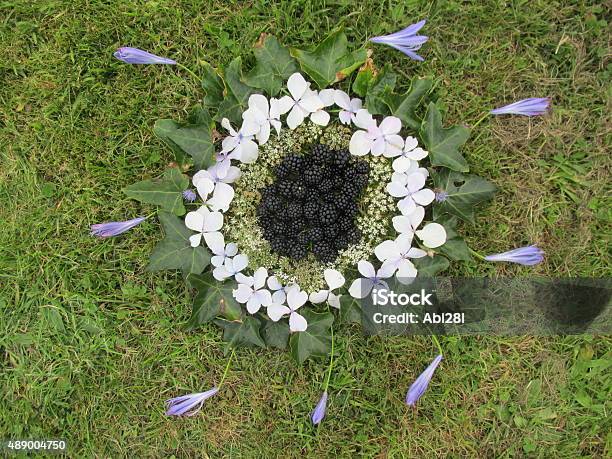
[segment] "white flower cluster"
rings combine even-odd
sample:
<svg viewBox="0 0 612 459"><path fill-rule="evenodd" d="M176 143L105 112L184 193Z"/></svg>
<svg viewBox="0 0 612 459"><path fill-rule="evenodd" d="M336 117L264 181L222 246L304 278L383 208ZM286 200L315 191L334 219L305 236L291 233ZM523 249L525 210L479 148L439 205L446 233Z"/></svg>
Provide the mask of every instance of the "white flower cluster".
<svg viewBox="0 0 612 459"><path fill-rule="evenodd" d="M265 267L257 267L251 277L243 274L249 263L248 256L239 253L235 243L226 244L222 233L223 217L235 196L231 184L240 177L240 169L232 164L232 160L248 164L257 160L259 147L269 140L272 130L279 134L283 125L280 117L286 114L285 123L292 130L309 118L315 124L326 126L330 120L330 115L325 109L334 105L339 108L338 118L341 123L357 127L350 141L349 150L352 155L361 156L368 154L393 158L393 177L386 189L391 196L399 199L397 206L401 214L393 218L393 226L399 234L395 240L384 241L375 248L374 254L382 264L377 271L369 261L359 260L358 270L364 277L355 280L349 288L350 296L363 299L376 286L386 285L384 280L394 275L406 283L418 273L410 259L427 256L426 251L412 246L414 234L420 239L425 247L434 248L446 243L446 231L438 223L429 223L419 230L425 214L424 207L432 202L435 196L432 190L424 188L428 172L417 163L429 153L419 147L416 139L412 137L402 138L400 133L402 126L400 118L392 116L386 117L379 123L362 105L362 101L339 90L329 89L314 91L300 73L294 73L287 81L287 95L278 99L256 94L250 96L247 109L242 115L243 122L238 130L232 127L228 119L223 119L221 125L230 134L222 140L222 149L216 156L216 164L195 174L192 181L202 201L200 208L187 214L184 224L196 233L189 238L192 246L197 247L203 239L213 254L211 260L214 278L222 282L233 277L238 284L233 293L236 300L252 315L265 308L269 318L275 322L288 315L291 333L307 330L307 320L297 311L309 300L314 304L326 302L332 307L340 308L340 295L333 292L345 285L345 278L338 270L326 269L323 274L329 289L307 294L296 284L283 286L276 276L269 276Z"/></svg>

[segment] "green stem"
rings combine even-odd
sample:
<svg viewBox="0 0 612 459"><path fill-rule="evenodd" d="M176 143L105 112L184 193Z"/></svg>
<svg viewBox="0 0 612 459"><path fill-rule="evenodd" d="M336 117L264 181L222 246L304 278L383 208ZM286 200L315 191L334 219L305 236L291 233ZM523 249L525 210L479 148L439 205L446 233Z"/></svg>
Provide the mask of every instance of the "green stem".
<svg viewBox="0 0 612 459"><path fill-rule="evenodd" d="M485 257L474 250L468 247L469 251L477 258L483 260L485 260Z"/></svg>
<svg viewBox="0 0 612 459"><path fill-rule="evenodd" d="M324 385L324 391L326 392L328 388L331 375L333 366L334 358L334 341L333 328L331 328L331 349L330 362L326 379Z"/></svg>
<svg viewBox="0 0 612 459"><path fill-rule="evenodd" d="M438 349L440 354L443 354L443 351L438 339L437 339L436 335L431 334L432 338L432 339L436 345Z"/></svg>
<svg viewBox="0 0 612 459"><path fill-rule="evenodd" d="M186 71L198 81L200 80L200 78L197 74L187 67L182 64L177 62L176 66L177 65L180 68Z"/></svg>
<svg viewBox="0 0 612 459"><path fill-rule="evenodd" d="M223 384L226 377L233 357L234 357L235 351L233 348L225 368L224 372L220 381L217 387L219 390Z"/></svg>
<svg viewBox="0 0 612 459"><path fill-rule="evenodd" d="M487 112L472 126L472 129L474 129L485 119L489 116L489 113Z"/></svg>

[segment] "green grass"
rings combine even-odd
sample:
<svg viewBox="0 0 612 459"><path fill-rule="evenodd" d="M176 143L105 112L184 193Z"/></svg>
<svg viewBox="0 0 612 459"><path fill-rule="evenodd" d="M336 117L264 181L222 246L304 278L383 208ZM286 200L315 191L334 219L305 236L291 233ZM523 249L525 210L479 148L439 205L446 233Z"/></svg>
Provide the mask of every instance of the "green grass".
<svg viewBox="0 0 612 459"><path fill-rule="evenodd" d="M162 172L172 156L151 133L156 118L182 118L203 94L189 73L173 67L138 67L121 64L110 55L118 45L133 45L176 59L197 72L200 61L226 65L234 56L246 56L261 32L275 33L286 45L305 46L318 41L339 23L355 43L429 17L424 33L432 37L422 50L426 63L415 63L392 49L375 47L376 62L392 62L406 85L412 75L433 76L449 122L474 125L487 109L525 97L551 95L555 111L549 116L533 119L518 117L487 118L475 130L464 152L475 172L499 184L500 192L474 224L461 228L472 248L482 252L496 252L533 242L547 250L547 261L532 270L515 266L474 264L454 268L460 274L609 276L610 72L606 10L595 2L520 1L488 2L293 1L289 2L135 1L131 2L1 1L0 9L0 438L66 438L71 457L171 456L312 457L609 457L612 450L610 414L610 337L446 337L442 341L446 356L417 411L403 405L405 390L436 352L428 337L383 339L364 337L358 328L344 328L337 332L337 365L331 380L328 416L318 430L310 425L308 415L320 396L326 362L314 362L298 368L286 353L239 350L222 391L195 418L169 419L162 414L164 398L211 387L220 377L225 363L218 329L211 326L190 334L182 328L190 313L189 298L179 274L145 274L146 257L161 234L154 220L114 240L100 241L88 236L88 226L95 222L127 219L151 210L123 197L121 187Z"/></svg>

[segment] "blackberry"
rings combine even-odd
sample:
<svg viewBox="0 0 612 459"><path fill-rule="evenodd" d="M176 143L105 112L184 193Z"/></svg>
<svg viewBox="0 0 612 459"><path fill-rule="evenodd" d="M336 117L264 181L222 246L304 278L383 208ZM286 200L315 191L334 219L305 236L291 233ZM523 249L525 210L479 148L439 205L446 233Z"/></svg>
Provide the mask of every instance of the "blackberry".
<svg viewBox="0 0 612 459"><path fill-rule="evenodd" d="M370 167L368 163L364 161L359 161L354 165L354 169L357 173L361 174L368 175L370 171Z"/></svg>
<svg viewBox="0 0 612 459"><path fill-rule="evenodd" d="M305 183L310 185L314 185L318 183L322 180L323 176L323 169L317 166L313 166L313 167L305 170L304 175L304 179Z"/></svg>
<svg viewBox="0 0 612 459"><path fill-rule="evenodd" d="M310 241L309 234L307 231L303 231L298 235L296 239L298 244L304 246L308 245Z"/></svg>
<svg viewBox="0 0 612 459"><path fill-rule="evenodd" d="M319 211L319 205L314 201L307 201L303 206L303 214L306 218L310 219L314 219L316 218Z"/></svg>
<svg viewBox="0 0 612 459"><path fill-rule="evenodd" d="M324 237L329 240L334 239L338 234L338 230L337 226L333 225L329 225L331 226L324 227L323 230Z"/></svg>
<svg viewBox="0 0 612 459"><path fill-rule="evenodd" d="M361 233L359 229L355 227L354 226L347 234L347 238L350 243L355 244L359 242L361 238Z"/></svg>
<svg viewBox="0 0 612 459"><path fill-rule="evenodd" d="M305 246L297 245L293 245L289 251L289 256L294 259L297 260L303 259L307 256L308 252L307 248Z"/></svg>
<svg viewBox="0 0 612 459"><path fill-rule="evenodd" d="M292 194L293 185L291 182L285 181L280 183L279 183L278 187L279 193L282 196L286 198L291 198Z"/></svg>
<svg viewBox="0 0 612 459"><path fill-rule="evenodd" d="M339 219L337 223L338 230L341 234L346 233L353 227L353 223L352 218L348 218L344 217L340 219Z"/></svg>
<svg viewBox="0 0 612 459"><path fill-rule="evenodd" d="M350 245L349 240L346 236L340 236L334 241L334 245L337 250L343 250L347 248Z"/></svg>
<svg viewBox="0 0 612 459"><path fill-rule="evenodd" d="M322 240L324 236L323 231L320 227L314 227L309 230L308 235L310 241L313 242L317 242Z"/></svg>
<svg viewBox="0 0 612 459"><path fill-rule="evenodd" d="M349 195L341 193L337 194L336 193L335 199L336 205L338 209L347 209L353 201L353 200Z"/></svg>
<svg viewBox="0 0 612 459"><path fill-rule="evenodd" d="M284 216L285 215L287 219L292 220L299 219L302 215L302 207L299 203L295 202L289 202L285 208Z"/></svg>
<svg viewBox="0 0 612 459"><path fill-rule="evenodd" d="M318 186L319 191L323 193L327 193L331 191L334 187L334 180L331 178L326 178L322 180L321 180Z"/></svg>
<svg viewBox="0 0 612 459"><path fill-rule="evenodd" d="M346 166L347 166L350 160L350 153L346 150L340 150L336 152L334 159L334 164L337 168L342 169Z"/></svg>
<svg viewBox="0 0 612 459"><path fill-rule="evenodd" d="M305 185L302 181L297 181L292 184L291 191L293 197L299 200L303 198L306 194L307 190Z"/></svg>
<svg viewBox="0 0 612 459"><path fill-rule="evenodd" d="M283 163L291 173L299 172L302 166L303 162L303 160L301 156L295 155L288 155L283 161Z"/></svg>
<svg viewBox="0 0 612 459"><path fill-rule="evenodd" d="M329 203L325 203L321 205L318 218L320 223L324 225L330 225L336 220L337 216L337 212L335 206Z"/></svg>

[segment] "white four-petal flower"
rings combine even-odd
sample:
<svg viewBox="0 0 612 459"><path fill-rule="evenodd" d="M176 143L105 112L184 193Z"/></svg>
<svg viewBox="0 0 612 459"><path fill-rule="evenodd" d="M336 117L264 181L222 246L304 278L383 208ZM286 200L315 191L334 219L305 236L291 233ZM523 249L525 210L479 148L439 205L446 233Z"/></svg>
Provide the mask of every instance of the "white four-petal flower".
<svg viewBox="0 0 612 459"><path fill-rule="evenodd" d="M323 126L325 126L329 123L330 117L329 113L324 110L325 107L328 107L334 104L334 97L335 89L324 89L318 93L315 91L309 90L309 96L318 95L323 104L323 107L310 114L310 118L313 123Z"/></svg>
<svg viewBox="0 0 612 459"><path fill-rule="evenodd" d="M415 172L409 175L395 172L392 176L392 181L387 185L386 190L392 197L404 198L398 202L398 207L404 215L409 215L416 209L417 205L428 205L435 199L435 193L429 189L424 189L426 178L421 172Z"/></svg>
<svg viewBox="0 0 612 459"><path fill-rule="evenodd" d="M223 233L218 232L216 233L211 233L206 240L207 245L213 254L211 258L211 264L215 267L223 266L227 258L234 257L238 251L237 245L234 243L225 244Z"/></svg>
<svg viewBox="0 0 612 459"><path fill-rule="evenodd" d="M243 124L238 132L231 126L230 121L226 118L222 118L221 125L231 134L222 140L222 149L220 155L223 159L235 159L245 163L252 163L258 158L258 148L257 144L253 139L255 135L260 131L260 126L255 122L243 120Z"/></svg>
<svg viewBox="0 0 612 459"><path fill-rule="evenodd" d="M340 308L340 295L337 295L332 291L343 286L345 282L344 276L338 271L333 269L325 269L324 273L324 277L328 286L328 290L321 290L310 294L309 298L312 303L318 304L327 301L329 305L336 308Z"/></svg>
<svg viewBox="0 0 612 459"><path fill-rule="evenodd" d="M349 145L349 150L353 155L360 156L370 153L375 156L395 157L400 154L404 144L404 140L399 134L401 127L401 120L393 116L385 117L378 127L376 120L374 120L367 110L363 109L357 112L355 119L355 124L366 130L357 130L352 136Z"/></svg>
<svg viewBox="0 0 612 459"><path fill-rule="evenodd" d="M250 314L254 314L258 312L262 306L267 307L272 303L272 299L271 292L265 288L266 282L268 275L267 271L264 267L260 267L254 272L253 276L246 276L241 273L236 274L235 278L238 283L238 288L233 290L233 297L240 303L246 303L247 310Z"/></svg>
<svg viewBox="0 0 612 459"><path fill-rule="evenodd" d="M210 211L206 206L202 206L196 211L189 212L185 218L185 224L188 228L197 232L197 233L189 237L189 240L192 247L200 246L202 237L206 239L217 237L216 233L220 230L223 225L223 215L219 212Z"/></svg>
<svg viewBox="0 0 612 459"><path fill-rule="evenodd" d="M287 87L291 95L282 97L279 101L279 114L289 113L286 120L288 126L293 129L302 124L306 116L312 113L316 112L324 107L324 103L317 94L309 90L310 85L301 74L296 72L290 76L287 83Z"/></svg>
<svg viewBox="0 0 612 459"><path fill-rule="evenodd" d="M339 113L339 118L342 124L348 124L355 121L356 115L358 111L362 109L362 100L358 98L351 99L348 94L340 90L336 90L334 94L334 103L342 109Z"/></svg>
<svg viewBox="0 0 612 459"><path fill-rule="evenodd" d="M388 284L383 280L393 275L392 268L383 266L377 271L375 270L373 264L364 260L358 261L358 271L363 277L354 280L349 289L349 294L355 298L364 298L371 292L373 288L381 288L388 289Z"/></svg>
<svg viewBox="0 0 612 459"><path fill-rule="evenodd" d="M259 130L255 136L261 146L268 141L270 135L271 127L273 127L279 135L281 130L280 113L280 104L278 99L271 98L269 103L267 98L260 94L254 94L249 97L248 104L248 108L242 115L244 121L254 123L259 126Z"/></svg>
<svg viewBox="0 0 612 459"><path fill-rule="evenodd" d="M429 153L418 146L418 142L416 138L410 136L405 139L403 150L399 152L396 158L393 162L393 171L407 173L417 168L419 164L415 162L425 158Z"/></svg>
<svg viewBox="0 0 612 459"><path fill-rule="evenodd" d="M213 277L219 281L223 281L229 278L237 275L244 269L248 266L248 256L244 254L238 254L232 258L226 257L223 264L213 269Z"/></svg>
<svg viewBox="0 0 612 459"><path fill-rule="evenodd" d="M207 171L200 171L195 174L192 180L203 202L203 206L209 207L212 211L219 211L226 212L229 208L230 204L234 197L234 190L230 185L221 181L215 182L211 174Z"/></svg>
<svg viewBox="0 0 612 459"><path fill-rule="evenodd" d="M267 309L267 313L272 321L277 322L284 315L289 314L289 327L291 332L299 332L307 330L307 320L301 315L297 311L300 307L304 305L308 299L308 294L300 289L299 285L294 285L288 288L286 299L287 305L280 303L272 303Z"/></svg>
<svg viewBox="0 0 612 459"><path fill-rule="evenodd" d="M425 209L421 206L417 206L413 212L408 215L402 215L396 216L392 218L392 223L395 230L400 234L405 233L413 235L416 230L423 220L425 215Z"/></svg>
<svg viewBox="0 0 612 459"><path fill-rule="evenodd" d="M412 278L416 277L417 271L410 259L413 258L420 258L424 257L428 254L421 249L412 247L412 235L408 233L402 233L394 240L387 240L378 245L374 251L376 256L383 264L383 268L392 270L392 273L396 273L398 280L403 283L409 283Z"/></svg>

